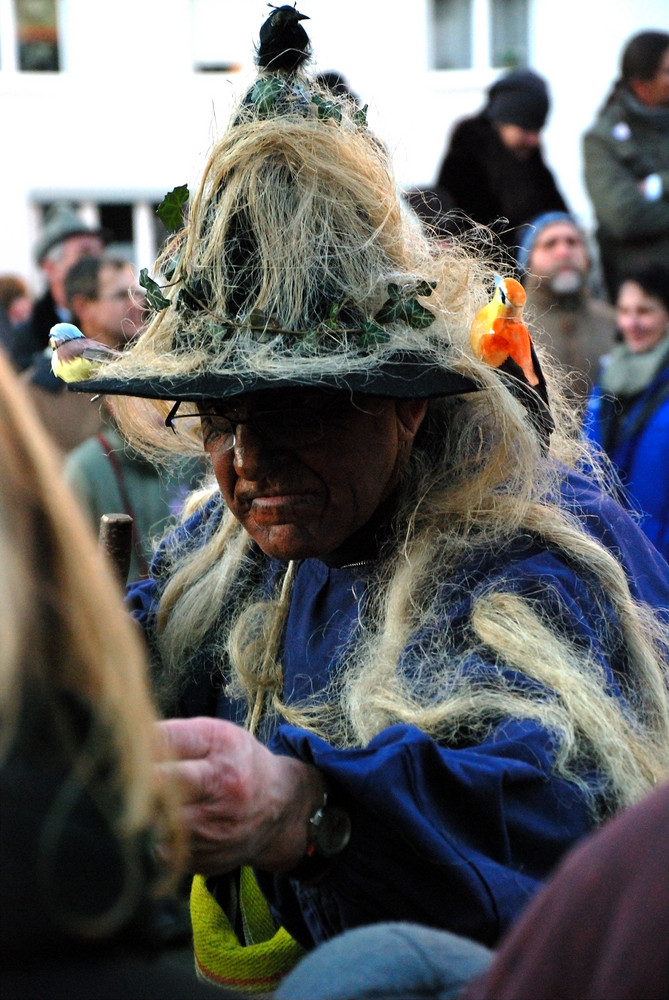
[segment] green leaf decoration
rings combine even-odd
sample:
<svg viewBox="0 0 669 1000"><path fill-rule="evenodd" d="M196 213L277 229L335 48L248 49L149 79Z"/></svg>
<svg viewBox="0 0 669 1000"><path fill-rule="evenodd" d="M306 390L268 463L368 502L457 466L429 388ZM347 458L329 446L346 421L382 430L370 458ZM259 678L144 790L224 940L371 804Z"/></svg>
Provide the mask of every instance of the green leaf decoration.
<svg viewBox="0 0 669 1000"><path fill-rule="evenodd" d="M368 320L363 324L362 329L364 334L386 340L388 339L388 335L384 327L373 320Z"/></svg>
<svg viewBox="0 0 669 1000"><path fill-rule="evenodd" d="M368 108L368 104L366 104L361 108L356 108L352 113L352 122L361 128L366 128L368 125L367 116Z"/></svg>
<svg viewBox="0 0 669 1000"><path fill-rule="evenodd" d="M328 316L325 324L329 329L336 330L338 325L339 304L333 302L330 306Z"/></svg>
<svg viewBox="0 0 669 1000"><path fill-rule="evenodd" d="M375 316L375 320L382 324L397 322L404 322L415 329L424 329L430 326L434 320L434 314L426 307L418 303L416 296L419 295L425 297L431 294L434 284L425 281L419 283L410 294L392 282L388 286L389 297Z"/></svg>
<svg viewBox="0 0 669 1000"><path fill-rule="evenodd" d="M313 95L311 100L316 106L319 119L323 121L333 118L339 124L342 119L342 111L337 103L323 98L319 95Z"/></svg>
<svg viewBox="0 0 669 1000"><path fill-rule="evenodd" d="M391 283L388 286L389 297L380 309L375 315L375 319L381 324L390 323L394 322L398 320L401 308L400 289L398 285Z"/></svg>
<svg viewBox="0 0 669 1000"><path fill-rule="evenodd" d="M285 93L285 85L277 76L269 76L258 79L254 85L251 94L251 101L256 107L260 114L266 115L275 110L278 101Z"/></svg>
<svg viewBox="0 0 669 1000"><path fill-rule="evenodd" d="M183 207L189 198L189 191L188 186L184 184L176 187L166 194L163 200L157 208L156 213L164 224L168 231L174 231L180 228L183 224Z"/></svg>
<svg viewBox="0 0 669 1000"><path fill-rule="evenodd" d="M170 300L163 296L159 285L149 276L147 267L140 270L139 282L140 286L146 289L148 302L153 309L157 311L161 311L171 305Z"/></svg>
<svg viewBox="0 0 669 1000"><path fill-rule="evenodd" d="M373 320L367 320L362 327L362 333L360 337L360 343L363 348L372 348L381 343L386 342L389 338L387 331L378 323Z"/></svg>
<svg viewBox="0 0 669 1000"><path fill-rule="evenodd" d="M413 329L425 329L433 323L435 318L434 314L427 308L418 303L415 299L407 301L406 321Z"/></svg>
<svg viewBox="0 0 669 1000"><path fill-rule="evenodd" d="M420 281L416 287L414 294L423 297L427 297L431 295L434 288L436 288L437 282Z"/></svg>

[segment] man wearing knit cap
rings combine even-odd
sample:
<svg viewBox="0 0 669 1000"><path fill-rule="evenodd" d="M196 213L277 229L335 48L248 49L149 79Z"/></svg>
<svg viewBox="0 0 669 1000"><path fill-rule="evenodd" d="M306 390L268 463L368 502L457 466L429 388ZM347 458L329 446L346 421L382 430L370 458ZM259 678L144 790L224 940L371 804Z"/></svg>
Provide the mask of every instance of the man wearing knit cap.
<svg viewBox="0 0 669 1000"><path fill-rule="evenodd" d="M487 103L479 113L456 124L438 176L438 185L449 191L456 205L476 222L491 226L510 250L518 244L520 227L539 214L550 211L567 211L567 205L542 154L540 135L546 121L550 103L547 85L542 77L527 68L509 72L489 87Z"/></svg>
<svg viewBox="0 0 669 1000"><path fill-rule="evenodd" d="M616 330L615 311L609 303L593 296L589 281L591 270L591 258L584 233L573 216L564 212L548 212L530 221L522 233L518 253L518 266L527 295L526 316L532 327L532 334L535 340L546 345L551 352L570 372L570 387L577 398L584 400L597 372L599 358L611 348Z"/></svg>

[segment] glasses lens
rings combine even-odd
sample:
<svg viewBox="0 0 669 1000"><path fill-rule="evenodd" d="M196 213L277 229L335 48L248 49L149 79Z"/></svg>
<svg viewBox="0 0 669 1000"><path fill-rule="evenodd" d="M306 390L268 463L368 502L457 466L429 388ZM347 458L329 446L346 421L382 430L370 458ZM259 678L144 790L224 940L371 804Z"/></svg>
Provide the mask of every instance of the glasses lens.
<svg viewBox="0 0 669 1000"><path fill-rule="evenodd" d="M320 412L306 407L257 412L253 417L251 422L261 437L268 443L280 447L290 447L298 449L317 442L323 437L324 431L323 417Z"/></svg>
<svg viewBox="0 0 669 1000"><path fill-rule="evenodd" d="M226 417L215 414L201 413L200 417L202 442L206 445L215 445L217 449L224 451L232 449L235 443L235 423Z"/></svg>
<svg viewBox="0 0 669 1000"><path fill-rule="evenodd" d="M182 438L190 440L197 440L201 446L202 440L202 436L200 419L199 415L187 414L179 413L170 418L166 425L176 434Z"/></svg>

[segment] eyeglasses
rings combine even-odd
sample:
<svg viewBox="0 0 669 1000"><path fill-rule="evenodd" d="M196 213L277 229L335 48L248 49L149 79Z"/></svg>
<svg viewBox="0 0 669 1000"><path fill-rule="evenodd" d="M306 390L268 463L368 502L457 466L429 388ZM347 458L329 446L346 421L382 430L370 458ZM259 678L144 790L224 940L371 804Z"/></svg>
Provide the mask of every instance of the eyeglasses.
<svg viewBox="0 0 669 1000"><path fill-rule="evenodd" d="M351 396L335 392L320 408L308 405L257 411L244 420L234 415L225 415L219 412L177 413L182 401L177 401L165 419L165 425L181 436L190 438L197 437L206 445L215 445L218 450L227 451L235 447L237 426L248 426L268 445L276 448L299 449L317 443L328 433L329 425L353 406Z"/></svg>

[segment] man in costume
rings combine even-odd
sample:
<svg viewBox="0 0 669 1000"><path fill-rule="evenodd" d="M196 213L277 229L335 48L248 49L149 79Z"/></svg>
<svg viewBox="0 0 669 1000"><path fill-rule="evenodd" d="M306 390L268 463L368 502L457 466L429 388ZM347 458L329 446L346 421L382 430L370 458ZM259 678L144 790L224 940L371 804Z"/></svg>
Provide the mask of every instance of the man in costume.
<svg viewBox="0 0 669 1000"><path fill-rule="evenodd" d="M510 355L483 361L469 343L472 319L491 291L492 272L458 243L436 249L401 208L386 148L369 130L362 110L308 83L299 63L294 69L262 70L213 150L185 226L169 243L149 288L156 315L136 345L73 388L115 395L116 419L133 446L150 454L204 449L211 461L212 481L188 501L183 525L161 543L148 580L131 588L130 600L150 642L167 720L161 726L184 789L183 815L191 835L195 947L200 972L222 984L271 987L295 957L240 973L226 944L274 960L289 934L305 949L352 926L384 920L415 920L493 944L567 848L601 818L644 793L669 764L669 729L660 609L669 603L669 570L623 511L578 472L582 445L547 408L553 381L527 340L524 368ZM283 931L253 931L244 896L269 910Z"/></svg>

